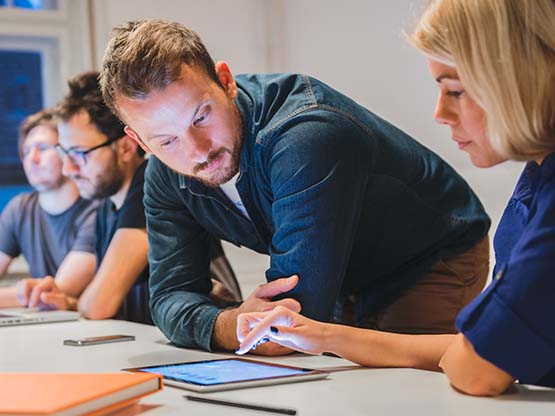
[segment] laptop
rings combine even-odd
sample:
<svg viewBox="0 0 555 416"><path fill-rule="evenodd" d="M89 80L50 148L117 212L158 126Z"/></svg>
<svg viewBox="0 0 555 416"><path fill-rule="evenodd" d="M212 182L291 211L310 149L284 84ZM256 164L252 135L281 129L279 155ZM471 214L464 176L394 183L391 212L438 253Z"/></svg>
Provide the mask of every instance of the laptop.
<svg viewBox="0 0 555 416"><path fill-rule="evenodd" d="M2 308L0 311L0 327L5 326L32 324L71 321L75 321L79 319L81 313L74 311L63 311L59 310L49 311L41 311L37 309L21 308Z"/></svg>

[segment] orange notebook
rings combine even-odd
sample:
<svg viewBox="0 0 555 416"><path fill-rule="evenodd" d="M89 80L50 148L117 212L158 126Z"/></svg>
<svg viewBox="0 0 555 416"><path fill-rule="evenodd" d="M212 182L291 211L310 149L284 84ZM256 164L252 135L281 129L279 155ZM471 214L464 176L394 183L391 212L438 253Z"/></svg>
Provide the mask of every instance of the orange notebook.
<svg viewBox="0 0 555 416"><path fill-rule="evenodd" d="M49 415L66 416L73 415L82 415L97 416L131 404L143 396L162 390L162 379L160 375L143 373L93 373L89 374L25 373L2 373L0 377L0 415L4 416Z"/></svg>

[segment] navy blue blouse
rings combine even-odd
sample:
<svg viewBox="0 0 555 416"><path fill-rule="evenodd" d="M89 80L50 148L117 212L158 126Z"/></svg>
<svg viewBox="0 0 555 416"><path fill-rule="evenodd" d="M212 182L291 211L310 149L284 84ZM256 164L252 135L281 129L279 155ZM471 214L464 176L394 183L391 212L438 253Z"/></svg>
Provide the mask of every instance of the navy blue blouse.
<svg viewBox="0 0 555 416"><path fill-rule="evenodd" d="M555 153L551 153L539 166L534 161L527 164L504 213L494 238L496 261L493 281L489 287L465 308L461 312L456 320L457 327L473 345L479 355L510 374L522 383L555 387Z"/></svg>

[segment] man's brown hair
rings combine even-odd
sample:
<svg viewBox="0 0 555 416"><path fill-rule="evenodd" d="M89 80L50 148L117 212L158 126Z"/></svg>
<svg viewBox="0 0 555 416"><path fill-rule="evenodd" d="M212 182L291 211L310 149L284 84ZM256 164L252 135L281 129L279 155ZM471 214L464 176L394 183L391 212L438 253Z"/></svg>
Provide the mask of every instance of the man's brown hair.
<svg viewBox="0 0 555 416"><path fill-rule="evenodd" d="M23 158L23 147L28 135L33 128L40 126L47 126L52 130L57 133L57 126L53 110L51 109L45 109L40 111L25 118L20 125L19 129L18 142L18 149L20 157Z"/></svg>
<svg viewBox="0 0 555 416"><path fill-rule="evenodd" d="M105 104L100 89L98 78L99 73L96 71L88 71L76 75L72 78L68 80L69 91L59 103L56 109L57 115L62 121L69 121L70 118L83 111L89 114L90 120L97 128L102 133L109 139L114 139L119 138L125 135L123 124Z"/></svg>
<svg viewBox="0 0 555 416"><path fill-rule="evenodd" d="M210 78L220 85L213 60L197 34L180 23L161 20L143 20L129 22L113 29L111 39L105 52L102 69L100 75L100 85L105 102L114 113L119 114L115 104L117 96L139 99L145 98L152 90L161 90L181 78L181 64L198 67L205 71Z"/></svg>
<svg viewBox="0 0 555 416"><path fill-rule="evenodd" d="M124 125L110 108L105 103L101 93L99 81L99 73L96 71L88 71L76 75L68 81L69 91L60 102L56 109L56 116L61 120L66 122L80 112L85 111L89 116L91 123L103 134L110 140L117 139L125 136ZM138 147L137 152L139 156L144 156L144 151Z"/></svg>

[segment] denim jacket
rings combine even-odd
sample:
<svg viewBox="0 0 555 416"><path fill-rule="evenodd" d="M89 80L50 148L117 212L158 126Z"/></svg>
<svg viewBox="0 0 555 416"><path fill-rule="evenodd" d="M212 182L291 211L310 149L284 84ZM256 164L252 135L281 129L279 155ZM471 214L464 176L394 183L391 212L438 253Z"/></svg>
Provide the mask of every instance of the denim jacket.
<svg viewBox="0 0 555 416"><path fill-rule="evenodd" d="M174 172L153 157L148 167L145 186L145 204L149 242L151 309L154 321L170 340L180 346L210 349L213 326L221 308L210 300L209 257L209 235L270 255L270 267L266 272L266 281L296 274L300 277L297 287L282 297L293 297L301 303L304 316L323 321L329 320L338 296L358 295L361 300L358 315L363 316L383 308L418 278L434 261L468 249L487 234L491 222L477 197L462 178L442 159L401 131L345 96L315 79L295 74L237 75L238 96L236 102L243 121L243 140L237 189L251 220L235 207L220 188L212 188Z"/></svg>

